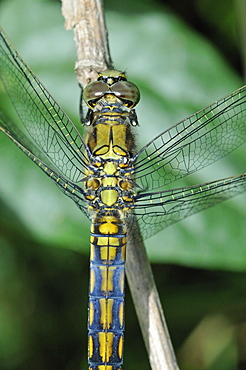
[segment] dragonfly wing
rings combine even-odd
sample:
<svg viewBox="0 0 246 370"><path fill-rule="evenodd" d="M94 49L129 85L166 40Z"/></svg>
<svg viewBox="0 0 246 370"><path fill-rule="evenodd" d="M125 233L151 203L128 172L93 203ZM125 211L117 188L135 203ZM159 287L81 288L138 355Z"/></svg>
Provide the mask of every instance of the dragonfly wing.
<svg viewBox="0 0 246 370"><path fill-rule="evenodd" d="M135 181L141 188L150 190L160 188L180 178L192 173L209 165L228 154L246 141L246 86L245 86L220 100L194 114L163 132L150 142L137 153L134 159L136 160L135 167L136 176Z"/></svg>
<svg viewBox="0 0 246 370"><path fill-rule="evenodd" d="M198 185L175 189L161 192L141 194L137 195L135 203L134 212L138 220L139 228L144 239L148 238L170 225L183 219L193 214L215 205L227 199L246 191L246 172L244 174Z"/></svg>
<svg viewBox="0 0 246 370"><path fill-rule="evenodd" d="M40 150L34 142L30 140L8 116L1 109L0 111L0 131L4 132L15 144L21 148L23 147L25 148L34 155L34 152L37 158L45 162L48 166L52 167L53 166L54 168L54 165L48 158L44 153L44 152Z"/></svg>
<svg viewBox="0 0 246 370"><path fill-rule="evenodd" d="M37 156L42 152L44 157L48 158L65 177L71 181L76 182L80 181L83 176L83 171L86 166L85 145L79 133L69 118L52 97L16 51L4 33L0 28L0 77L21 121L18 127L19 133L22 132L26 139L22 144L31 151L35 149L34 156L37 148ZM7 130L15 138L16 128L6 120L4 130Z"/></svg>
<svg viewBox="0 0 246 370"><path fill-rule="evenodd" d="M54 170L54 166L35 145L35 144L30 141L17 126L12 123L4 113L0 111L0 131L4 132L36 165L43 170L44 173L49 176L60 189L61 191L73 200L76 204L84 213L89 219L88 205L87 207L84 191L83 189L72 182L68 180L64 177L58 172ZM11 133L9 132L8 127L11 126Z"/></svg>

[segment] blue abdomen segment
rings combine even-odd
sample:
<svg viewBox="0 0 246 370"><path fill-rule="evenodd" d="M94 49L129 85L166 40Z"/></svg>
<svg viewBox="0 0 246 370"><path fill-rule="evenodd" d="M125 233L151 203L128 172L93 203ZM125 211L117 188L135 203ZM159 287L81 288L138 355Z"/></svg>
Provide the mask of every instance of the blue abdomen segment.
<svg viewBox="0 0 246 370"><path fill-rule="evenodd" d="M120 370L123 358L124 307L125 260L126 242L126 232L124 224L115 216L103 216L96 219L92 225L90 238L91 242L90 276L89 299L88 335L89 339L88 344L90 370Z"/></svg>

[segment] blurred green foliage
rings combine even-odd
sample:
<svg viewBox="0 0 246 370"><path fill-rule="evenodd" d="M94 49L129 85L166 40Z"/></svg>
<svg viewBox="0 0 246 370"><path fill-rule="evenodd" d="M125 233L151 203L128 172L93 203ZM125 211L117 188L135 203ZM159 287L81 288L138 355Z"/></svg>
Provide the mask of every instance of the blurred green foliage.
<svg viewBox="0 0 246 370"><path fill-rule="evenodd" d="M53 369L74 370L87 367L87 334L86 330L89 234L89 223L73 203L63 195L41 171L5 137L0 135L0 370ZM235 370L245 366L245 317L246 297L245 293L246 241L246 199L243 195L217 207L194 216L163 231L147 242L150 259L159 263L154 268L165 311L181 370ZM213 3L209 1L174 1L179 17L171 8L171 2L144 1L125 1L119 6L118 2L106 0L105 5L111 51L115 66L127 71L130 79L139 86L142 97L137 111L140 123L139 146L180 120L238 88L243 84L239 75L222 54L208 38L213 28L217 34L230 38L230 50L236 47L236 9L233 1ZM19 52L69 116L78 126L79 89L75 79L73 68L76 56L72 32L64 31L59 2L44 0L14 0L0 2L0 16L1 24ZM128 291L126 307L125 369L150 369ZM227 158L188 179L192 183L204 182L245 172L245 148L240 148ZM1 105L13 115L3 90L0 90ZM209 29L205 39L195 26L196 13L203 30ZM188 4L193 15L193 29L186 22ZM184 19L179 4L183 5Z"/></svg>

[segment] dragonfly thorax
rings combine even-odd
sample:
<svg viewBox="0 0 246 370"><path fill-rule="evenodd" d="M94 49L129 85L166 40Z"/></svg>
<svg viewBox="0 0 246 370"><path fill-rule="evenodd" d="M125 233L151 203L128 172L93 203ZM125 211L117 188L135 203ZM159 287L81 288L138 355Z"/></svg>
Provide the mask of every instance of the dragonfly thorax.
<svg viewBox="0 0 246 370"><path fill-rule="evenodd" d="M127 215L133 207L135 194L134 189L134 172L132 164L132 158L135 152L135 145L134 134L131 127L137 125L137 118L133 108L139 100L139 92L137 87L132 83L128 81L123 73L118 71L106 71L98 75L98 80L90 84L85 88L83 97L89 109L86 119L87 119L85 141L87 146L88 166L87 177L85 181L85 196L93 219L100 210L103 210L110 215L116 210L122 213L122 217Z"/></svg>
<svg viewBox="0 0 246 370"><path fill-rule="evenodd" d="M117 162L109 159L105 161L99 168L95 168L95 173L92 167L90 167L90 172L85 182L85 190L86 194L85 196L91 209L97 210L102 209L109 211L115 209L119 209L128 212L133 206L133 200L135 195L133 181L132 182L133 171L131 167L129 167L129 172L123 174Z"/></svg>

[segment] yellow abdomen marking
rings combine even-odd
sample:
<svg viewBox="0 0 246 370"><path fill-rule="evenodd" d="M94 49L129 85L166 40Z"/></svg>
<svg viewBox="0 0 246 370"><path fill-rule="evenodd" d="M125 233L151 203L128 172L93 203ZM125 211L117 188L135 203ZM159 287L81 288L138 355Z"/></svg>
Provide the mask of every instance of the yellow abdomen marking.
<svg viewBox="0 0 246 370"><path fill-rule="evenodd" d="M124 320L124 306L123 301L120 305L119 310L119 317L120 325L123 326Z"/></svg>
<svg viewBox="0 0 246 370"><path fill-rule="evenodd" d="M109 362L110 358L112 355L113 346L113 342L114 334L111 332L101 332L98 334L100 349L100 355L102 358L102 362Z"/></svg>
<svg viewBox="0 0 246 370"><path fill-rule="evenodd" d="M99 227L99 232L102 234L117 234L118 230L118 225L112 222L116 220L113 217L111 221L108 217L104 224L103 222ZM116 190L115 192L117 193Z"/></svg>
<svg viewBox="0 0 246 370"><path fill-rule="evenodd" d="M117 251L116 247L111 247L105 246L100 248L100 254L102 261L107 261L105 262L113 261L115 259L116 255L116 251Z"/></svg>
<svg viewBox="0 0 246 370"><path fill-rule="evenodd" d="M89 304L89 321L90 325L92 325L94 318L94 312L95 314L94 306L92 301L90 301Z"/></svg>
<svg viewBox="0 0 246 370"><path fill-rule="evenodd" d="M102 279L101 286L101 290L107 293L113 290L113 279L115 268L116 267L111 267L105 266L107 267L102 267L100 266L101 275Z"/></svg>
<svg viewBox="0 0 246 370"><path fill-rule="evenodd" d="M93 339L91 335L90 335L88 339L88 354L89 358L92 357L94 350Z"/></svg>
<svg viewBox="0 0 246 370"><path fill-rule="evenodd" d="M118 353L120 358L122 359L123 355L123 337L120 337L118 345Z"/></svg>
<svg viewBox="0 0 246 370"><path fill-rule="evenodd" d="M110 327L112 323L112 313L113 303L114 303L113 299L107 299L101 298L103 299L100 299L101 317L101 323L104 330L106 329L110 329Z"/></svg>

